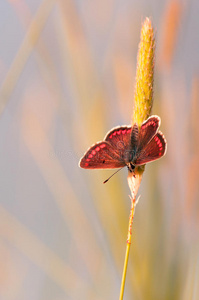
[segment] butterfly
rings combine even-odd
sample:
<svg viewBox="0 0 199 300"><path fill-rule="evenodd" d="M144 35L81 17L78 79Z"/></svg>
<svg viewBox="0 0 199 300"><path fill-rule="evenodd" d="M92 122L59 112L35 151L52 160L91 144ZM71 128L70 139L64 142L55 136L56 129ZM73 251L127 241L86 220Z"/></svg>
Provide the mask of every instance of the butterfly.
<svg viewBox="0 0 199 300"><path fill-rule="evenodd" d="M137 123L132 126L121 126L111 129L106 135L103 141L98 142L89 148L80 160L79 165L81 168L88 169L106 169L121 168L127 166L127 167L131 173L136 167L158 159L165 155L167 147L167 143L165 138L161 131L158 131L161 121L157 114L149 117L146 121L144 121L139 130Z"/></svg>

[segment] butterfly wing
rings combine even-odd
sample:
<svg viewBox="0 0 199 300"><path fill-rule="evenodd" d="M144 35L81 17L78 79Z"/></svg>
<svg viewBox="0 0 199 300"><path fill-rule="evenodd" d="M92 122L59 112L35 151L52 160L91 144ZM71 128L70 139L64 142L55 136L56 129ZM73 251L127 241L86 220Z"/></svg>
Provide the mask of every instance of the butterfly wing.
<svg viewBox="0 0 199 300"><path fill-rule="evenodd" d="M126 165L124 161L121 157L120 152L115 150L115 148L107 142L106 141L102 141L97 143L89 148L88 150L81 159L79 164L81 168L90 169L110 169L123 167Z"/></svg>
<svg viewBox="0 0 199 300"><path fill-rule="evenodd" d="M108 132L104 139L106 141L111 145L118 151L125 150L123 149L127 149L130 143L131 131L132 127L130 126L120 126L112 129Z"/></svg>
<svg viewBox="0 0 199 300"><path fill-rule="evenodd" d="M165 155L167 147L167 143L165 138L163 134L159 131L144 148L138 153L137 158L132 162L136 165L142 165L147 163L158 159Z"/></svg>
<svg viewBox="0 0 199 300"><path fill-rule="evenodd" d="M158 116L154 115L154 116L149 117L141 126L139 133L138 142L139 140L137 152L139 153L150 141L155 135L157 132L160 125L161 120L160 119Z"/></svg>
<svg viewBox="0 0 199 300"><path fill-rule="evenodd" d="M80 167L88 169L99 169L118 168L126 166L124 158L125 152L128 147L130 143L131 130L131 126L120 126L122 127L117 127L110 130L105 137L103 141L96 144L90 147L80 161Z"/></svg>

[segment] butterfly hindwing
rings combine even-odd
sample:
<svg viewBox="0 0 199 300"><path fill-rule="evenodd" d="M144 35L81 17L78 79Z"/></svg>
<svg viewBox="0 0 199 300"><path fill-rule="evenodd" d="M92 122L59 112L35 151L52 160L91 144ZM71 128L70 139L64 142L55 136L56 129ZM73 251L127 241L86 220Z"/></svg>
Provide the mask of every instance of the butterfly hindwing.
<svg viewBox="0 0 199 300"><path fill-rule="evenodd" d="M136 165L142 165L147 163L158 159L165 155L167 146L167 144L163 134L159 131L144 148L137 153L137 158L132 162Z"/></svg>
<svg viewBox="0 0 199 300"><path fill-rule="evenodd" d="M112 129L108 132L104 139L106 141L114 147L115 151L119 151L120 152L128 147L129 147L130 143L131 131L132 127L130 126L120 126Z"/></svg>
<svg viewBox="0 0 199 300"><path fill-rule="evenodd" d="M114 147L106 141L102 141L97 143L89 148L88 150L81 159L79 164L81 168L90 169L110 169L123 167L125 166L125 162L124 161L121 157L120 151L116 151Z"/></svg>

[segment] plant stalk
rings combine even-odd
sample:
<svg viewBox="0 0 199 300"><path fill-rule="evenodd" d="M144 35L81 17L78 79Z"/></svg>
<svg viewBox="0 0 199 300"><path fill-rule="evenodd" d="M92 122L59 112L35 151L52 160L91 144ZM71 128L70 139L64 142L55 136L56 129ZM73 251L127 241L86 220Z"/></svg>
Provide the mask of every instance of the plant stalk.
<svg viewBox="0 0 199 300"><path fill-rule="evenodd" d="M126 275L128 262L130 248L132 235L132 226L134 214L135 208L135 197L131 202L131 209L129 218L128 233L127 240L126 251L124 264L123 271L121 286L120 291L120 296L119 300L122 300L123 298L125 283L126 279Z"/></svg>

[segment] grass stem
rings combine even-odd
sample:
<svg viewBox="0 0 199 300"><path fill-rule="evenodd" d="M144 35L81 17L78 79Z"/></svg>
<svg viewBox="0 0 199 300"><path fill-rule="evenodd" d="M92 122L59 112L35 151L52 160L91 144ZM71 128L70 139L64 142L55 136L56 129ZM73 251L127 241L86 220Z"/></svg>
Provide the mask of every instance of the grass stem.
<svg viewBox="0 0 199 300"><path fill-rule="evenodd" d="M125 259L124 263L122 279L121 284L120 292L120 296L119 300L123 300L124 290L126 278L126 276L128 261L130 248L132 235L132 226L133 220L135 209L136 202L135 201L135 197L131 202L131 209L129 218L128 231L127 241L126 250Z"/></svg>

